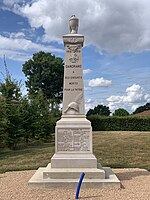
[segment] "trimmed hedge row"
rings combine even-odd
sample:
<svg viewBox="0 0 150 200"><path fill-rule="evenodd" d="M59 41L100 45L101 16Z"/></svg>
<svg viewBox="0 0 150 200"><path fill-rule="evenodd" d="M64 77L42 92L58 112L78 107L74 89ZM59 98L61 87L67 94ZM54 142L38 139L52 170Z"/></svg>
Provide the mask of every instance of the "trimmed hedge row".
<svg viewBox="0 0 150 200"><path fill-rule="evenodd" d="M94 116L89 116L88 118L91 122L91 126L92 124L93 131L150 131L150 117L139 117L135 116L121 117L110 116L108 117L96 115L92 115Z"/></svg>

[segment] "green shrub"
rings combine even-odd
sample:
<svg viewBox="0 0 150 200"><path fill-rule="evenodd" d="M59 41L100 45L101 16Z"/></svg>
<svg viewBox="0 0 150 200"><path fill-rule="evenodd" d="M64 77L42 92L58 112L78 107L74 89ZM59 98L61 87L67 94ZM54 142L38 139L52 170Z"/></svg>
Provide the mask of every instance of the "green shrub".
<svg viewBox="0 0 150 200"><path fill-rule="evenodd" d="M94 131L150 131L150 117L140 117L136 116L120 117L112 116L106 117L95 115L91 116L88 117L88 118L91 122L93 130Z"/></svg>

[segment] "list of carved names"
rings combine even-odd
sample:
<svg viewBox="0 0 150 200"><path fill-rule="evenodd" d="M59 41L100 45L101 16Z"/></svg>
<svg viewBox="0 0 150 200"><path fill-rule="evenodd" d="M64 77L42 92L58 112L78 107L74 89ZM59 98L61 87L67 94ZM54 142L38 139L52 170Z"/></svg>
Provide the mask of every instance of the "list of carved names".
<svg viewBox="0 0 150 200"><path fill-rule="evenodd" d="M68 129L70 128L65 129L61 128L62 129L58 129L57 136L57 151L70 151L68 152L77 151L90 151L90 129L85 128L81 129L74 128Z"/></svg>

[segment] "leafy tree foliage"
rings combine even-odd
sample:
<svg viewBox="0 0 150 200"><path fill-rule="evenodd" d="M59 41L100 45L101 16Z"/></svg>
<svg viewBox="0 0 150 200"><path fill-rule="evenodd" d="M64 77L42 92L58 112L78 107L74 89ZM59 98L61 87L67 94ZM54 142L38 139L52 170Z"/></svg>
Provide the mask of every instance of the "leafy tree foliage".
<svg viewBox="0 0 150 200"><path fill-rule="evenodd" d="M97 105L94 109L90 109L87 113L87 116L94 115L100 115L105 116L109 116L111 112L110 113L109 107L102 105Z"/></svg>
<svg viewBox="0 0 150 200"><path fill-rule="evenodd" d="M6 102L4 98L0 98L0 147L1 147L5 146L7 138L7 130L6 132L7 125L6 110Z"/></svg>
<svg viewBox="0 0 150 200"><path fill-rule="evenodd" d="M63 61L60 57L56 57L50 53L46 53L41 51L42 52L34 53L32 59L31 59L27 61L23 64L23 71L27 79L26 83L27 89L29 93L30 98L35 98L40 90L41 90L43 94L46 98L51 104L51 109L55 108L54 107L54 104L58 104L60 103L62 99L63 79Z"/></svg>
<svg viewBox="0 0 150 200"><path fill-rule="evenodd" d="M115 111L113 114L115 116L128 116L129 114L130 113L126 110L122 108L120 108L116 110Z"/></svg>
<svg viewBox="0 0 150 200"><path fill-rule="evenodd" d="M49 108L49 105L47 101L42 92L43 91L39 91L37 98L32 99L28 102L28 109L26 113L26 128L27 132L31 132L32 133L31 137L29 133L29 137L36 139L43 139L50 138L51 132L53 131L51 127L51 112ZM29 121L32 122L30 126L28 128ZM26 138L26 143L27 141L27 139L28 135ZM23 109L22 109L23 111L25 110Z"/></svg>
<svg viewBox="0 0 150 200"><path fill-rule="evenodd" d="M147 103L143 106L141 106L136 109L133 113L134 114L140 113L144 111L150 110L150 103Z"/></svg>
<svg viewBox="0 0 150 200"><path fill-rule="evenodd" d="M12 79L11 81L11 77L9 75L7 78L6 76L5 83L0 83L0 91L3 97L4 97L8 100L19 100L19 99L21 96L20 87L17 85L19 85L17 81L15 83Z"/></svg>
<svg viewBox="0 0 150 200"><path fill-rule="evenodd" d="M21 96L21 82L19 82L14 79L13 80L7 69L7 67L5 59L4 60L5 67L6 73L6 75L4 77L4 81L2 82L0 82L0 90L1 96L5 98L8 101L13 100L11 101L19 100Z"/></svg>
<svg viewBox="0 0 150 200"><path fill-rule="evenodd" d="M46 141L51 139L51 135L54 131L54 125L55 125L53 121L54 117L51 116L51 112L48 108L49 106L47 100L45 100L42 94L38 94L37 98L36 99L28 100L27 97L24 97L16 103L15 104L10 101L6 101L6 99L2 100L0 100L0 105L1 113L3 114L0 118L0 147L7 146L12 149L16 149L17 148L19 144L23 144L28 145L30 142L39 140Z"/></svg>
<svg viewBox="0 0 150 200"><path fill-rule="evenodd" d="M43 93L41 89L38 92L35 98L29 100L27 96L21 97L20 86L17 81L10 76L8 70L7 72L3 82L0 82L0 109L1 113L0 118L0 148L6 146L12 149L18 148L18 145L27 144L35 140L46 140L51 138L51 133L54 132L54 124L53 120L52 115L54 116L54 112L52 113L49 107L49 103ZM52 110L55 111L55 109ZM57 113L58 116L58 110Z"/></svg>
<svg viewBox="0 0 150 200"><path fill-rule="evenodd" d="M22 123L23 123L19 110L19 105L10 103L7 103L7 110L6 108L7 116L7 129L6 127L7 133L7 144L9 148L15 149L17 146L17 144L23 140L24 134L23 134L24 132L22 128Z"/></svg>

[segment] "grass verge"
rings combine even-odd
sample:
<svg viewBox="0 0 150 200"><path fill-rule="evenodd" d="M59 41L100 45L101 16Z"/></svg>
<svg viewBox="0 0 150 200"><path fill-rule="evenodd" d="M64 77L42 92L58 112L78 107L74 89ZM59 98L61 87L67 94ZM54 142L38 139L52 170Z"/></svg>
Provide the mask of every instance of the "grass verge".
<svg viewBox="0 0 150 200"><path fill-rule="evenodd" d="M103 166L109 166L115 168L133 168L135 167L144 168L150 171L150 132L138 132L118 131L116 132L112 131L104 132L93 132L93 141L94 153L96 156L98 160L102 165Z"/></svg>
<svg viewBox="0 0 150 200"><path fill-rule="evenodd" d="M109 166L115 168L129 168L133 167L144 168L150 171L150 132L125 132L121 131L115 132L110 131L108 132L93 132L93 145L94 153L100 163L104 166ZM50 161L50 159L54 153L54 142L50 142L52 143L47 143L34 146L29 146L26 148L18 150L0 149L0 173L8 171L26 170L33 169L37 169L42 166L43 167L47 165Z"/></svg>

